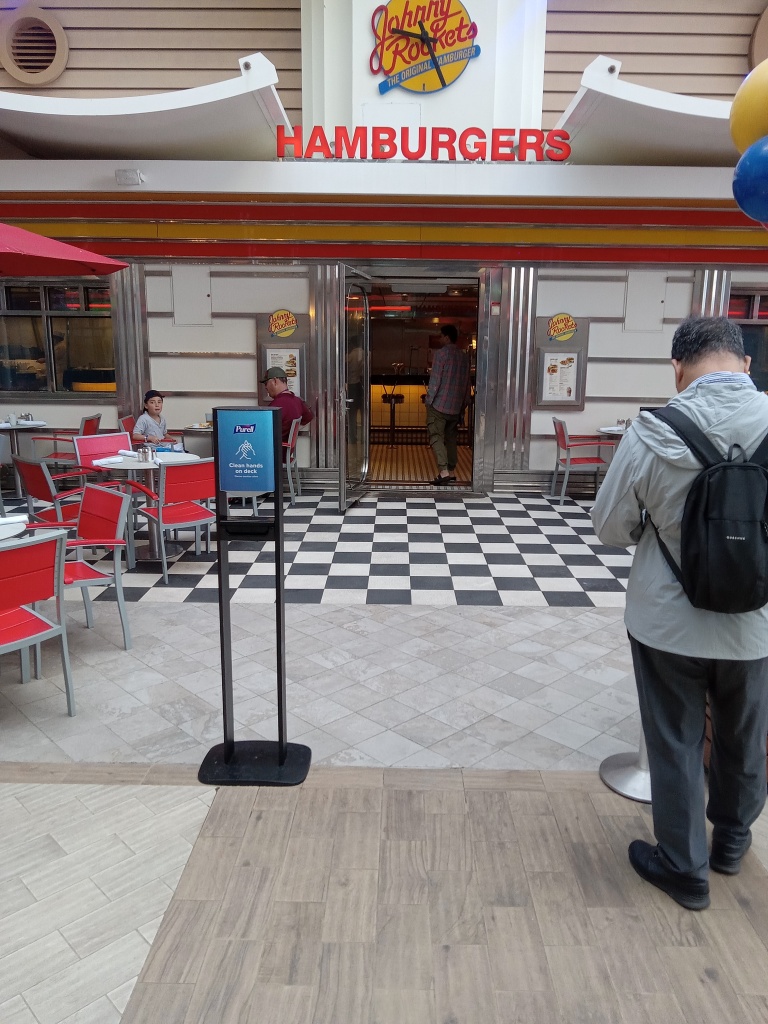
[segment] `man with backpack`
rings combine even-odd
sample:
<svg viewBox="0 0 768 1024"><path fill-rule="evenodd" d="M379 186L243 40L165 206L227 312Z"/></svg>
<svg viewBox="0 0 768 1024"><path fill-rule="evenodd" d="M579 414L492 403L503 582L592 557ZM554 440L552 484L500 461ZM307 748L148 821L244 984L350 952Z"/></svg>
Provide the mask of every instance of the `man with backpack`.
<svg viewBox="0 0 768 1024"><path fill-rule="evenodd" d="M752 385L740 327L724 318L689 318L675 332L671 351L677 395L663 411L641 413L620 443L591 514L596 533L604 545L637 546L628 582L625 621L629 635L650 769L656 847L639 839L629 844L629 860L636 873L688 909L701 910L709 905L708 869L735 875L751 842L750 828L766 801L766 738L768 723L768 445L761 444L768 431L768 397ZM703 755L707 695L710 705L713 733L706 815L713 824L712 852L707 849Z"/></svg>

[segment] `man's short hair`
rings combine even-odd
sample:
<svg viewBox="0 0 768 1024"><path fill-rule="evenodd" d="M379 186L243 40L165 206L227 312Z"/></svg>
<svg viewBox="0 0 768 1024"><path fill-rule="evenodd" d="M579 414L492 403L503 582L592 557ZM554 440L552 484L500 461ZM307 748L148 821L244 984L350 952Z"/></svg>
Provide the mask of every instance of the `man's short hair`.
<svg viewBox="0 0 768 1024"><path fill-rule="evenodd" d="M671 358L682 363L694 364L709 355L717 353L729 353L739 358L745 358L743 338L741 327L733 321L723 317L689 317L681 323L675 332L672 343Z"/></svg>
<svg viewBox="0 0 768 1024"><path fill-rule="evenodd" d="M452 324L446 324L441 327L441 334L449 339L451 343L456 344L458 337L458 332L456 327Z"/></svg>

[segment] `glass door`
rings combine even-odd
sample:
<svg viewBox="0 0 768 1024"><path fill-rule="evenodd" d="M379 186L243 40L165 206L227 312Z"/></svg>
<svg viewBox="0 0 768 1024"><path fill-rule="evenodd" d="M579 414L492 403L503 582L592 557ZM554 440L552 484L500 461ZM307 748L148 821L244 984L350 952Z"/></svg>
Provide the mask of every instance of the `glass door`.
<svg viewBox="0 0 768 1024"><path fill-rule="evenodd" d="M361 286L347 281L346 274L355 272L350 268L342 267L340 277L341 323L338 366L339 396L337 407L337 436L339 443L339 512L343 512L363 495L369 466L370 395L369 307L367 294Z"/></svg>

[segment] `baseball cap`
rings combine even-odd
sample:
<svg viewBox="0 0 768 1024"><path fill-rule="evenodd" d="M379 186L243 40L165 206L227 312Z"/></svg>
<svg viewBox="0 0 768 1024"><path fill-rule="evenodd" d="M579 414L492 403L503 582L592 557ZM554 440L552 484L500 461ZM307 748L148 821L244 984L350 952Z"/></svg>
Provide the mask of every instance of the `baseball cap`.
<svg viewBox="0 0 768 1024"><path fill-rule="evenodd" d="M272 366L267 371L264 377L260 382L264 385L268 380L278 378L286 378L286 372L282 367Z"/></svg>

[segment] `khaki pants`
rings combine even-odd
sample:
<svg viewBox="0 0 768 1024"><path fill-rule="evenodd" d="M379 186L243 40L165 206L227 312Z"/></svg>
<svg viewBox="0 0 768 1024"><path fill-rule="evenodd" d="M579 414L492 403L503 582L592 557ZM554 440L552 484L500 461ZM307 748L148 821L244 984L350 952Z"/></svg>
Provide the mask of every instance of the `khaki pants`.
<svg viewBox="0 0 768 1024"><path fill-rule="evenodd" d="M457 441L458 427L461 418L459 414L447 415L427 406L426 420L429 442L434 454L439 471L445 469L452 471L456 468L458 459L457 452Z"/></svg>

